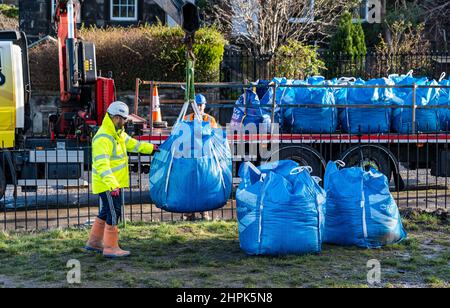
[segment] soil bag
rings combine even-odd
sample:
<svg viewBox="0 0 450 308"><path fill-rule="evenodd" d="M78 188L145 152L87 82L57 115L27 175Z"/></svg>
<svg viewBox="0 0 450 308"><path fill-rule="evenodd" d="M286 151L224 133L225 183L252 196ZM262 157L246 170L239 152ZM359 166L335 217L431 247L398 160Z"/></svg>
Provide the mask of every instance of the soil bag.
<svg viewBox="0 0 450 308"><path fill-rule="evenodd" d="M390 131L391 123L391 109L381 107L386 105L390 105L394 96L392 89L384 88L349 88L339 92L338 104L351 105L376 105L380 107L376 108L343 108L340 114L340 120L343 132L356 134L361 133L386 133ZM385 78L368 80L367 82L359 78L352 84L358 86L365 85L369 86L380 85L393 85L393 82Z"/></svg>
<svg viewBox="0 0 450 308"><path fill-rule="evenodd" d="M209 123L196 120L187 122L182 120L188 107L184 106L182 112L169 137L160 147L160 152L156 153L152 161L150 173L150 190L151 198L157 207L170 212L183 213L199 212L213 210L226 205L232 191L232 164L231 153L225 131L221 129L212 129Z"/></svg>
<svg viewBox="0 0 450 308"><path fill-rule="evenodd" d="M443 109L439 109L440 128L444 131L450 131L450 109L446 108L441 108ZM437 95L435 104L441 106L450 107L450 88L441 88L438 95ZM439 85L444 86L450 86L450 79L444 80L445 74L443 74L440 80Z"/></svg>
<svg viewBox="0 0 450 308"><path fill-rule="evenodd" d="M237 210L239 226L239 235L241 249L250 255L277 255L317 253L321 252L322 233L324 217L325 193L310 174L311 170L309 167L301 167L294 161L279 161L274 163L269 163L257 168L250 163L243 164L238 172L242 180L237 191Z"/></svg>
<svg viewBox="0 0 450 308"><path fill-rule="evenodd" d="M334 244L346 246L357 246L367 248L377 248L385 245L397 243L406 238L407 235L403 227L396 203L389 190L389 184L386 176L374 169L367 172L358 167L339 169L336 163L329 162L326 169L324 186L327 195L324 237L324 242ZM342 162L338 162L341 166L345 166Z"/></svg>
<svg viewBox="0 0 450 308"><path fill-rule="evenodd" d="M289 103L297 104L316 105L323 106L323 108L315 107L299 107L287 108L284 113L285 121L289 123L288 125L291 129L290 133L335 133L337 126L337 114L333 92L332 88L294 87L295 99ZM294 84L311 85L325 85L329 83L324 77L316 76L303 81L295 81Z"/></svg>
<svg viewBox="0 0 450 308"><path fill-rule="evenodd" d="M435 132L440 130L439 112L438 109L432 109L416 108L416 126L415 128L417 132ZM392 123L394 131L399 133L406 134L412 133L412 108L398 108L393 111L393 116ZM431 106L437 103L436 98L438 94L439 90L435 88L418 88L416 91L416 106ZM396 89L394 102L399 105L404 106L412 106L414 94L412 88L406 88L402 89ZM414 78L410 76L404 76L402 80L401 76L395 79L397 85L412 85L415 83L422 86L434 86L439 84L434 80L430 81L426 78Z"/></svg>
<svg viewBox="0 0 450 308"><path fill-rule="evenodd" d="M251 90L247 89L244 94L242 94L236 102L236 106L233 110L233 113L230 124L232 129L240 130L249 128L253 130L259 131L260 127L264 127L268 131L270 128L271 121L271 117L270 106L263 107L257 94Z"/></svg>

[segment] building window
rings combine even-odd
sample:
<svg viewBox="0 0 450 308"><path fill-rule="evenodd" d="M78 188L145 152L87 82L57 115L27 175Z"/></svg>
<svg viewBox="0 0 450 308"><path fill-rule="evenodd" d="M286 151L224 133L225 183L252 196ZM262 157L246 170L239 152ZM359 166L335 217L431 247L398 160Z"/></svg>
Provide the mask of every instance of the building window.
<svg viewBox="0 0 450 308"><path fill-rule="evenodd" d="M111 0L111 20L120 21L137 21L137 11L138 7L137 0Z"/></svg>
<svg viewBox="0 0 450 308"><path fill-rule="evenodd" d="M51 21L53 22L55 14L57 2L59 2L56 0L51 0ZM81 23L81 8L80 6L77 16L77 23Z"/></svg>
<svg viewBox="0 0 450 308"><path fill-rule="evenodd" d="M315 5L315 1L313 0L309 0L309 6L307 9L303 10L302 11L302 16L295 16L289 19L290 22L293 23L306 23L313 22L315 17L314 11Z"/></svg>
<svg viewBox="0 0 450 308"><path fill-rule="evenodd" d="M359 6L354 9L353 14L353 21L354 23L359 22L367 22L368 11L369 9L369 4L367 0L362 0Z"/></svg>

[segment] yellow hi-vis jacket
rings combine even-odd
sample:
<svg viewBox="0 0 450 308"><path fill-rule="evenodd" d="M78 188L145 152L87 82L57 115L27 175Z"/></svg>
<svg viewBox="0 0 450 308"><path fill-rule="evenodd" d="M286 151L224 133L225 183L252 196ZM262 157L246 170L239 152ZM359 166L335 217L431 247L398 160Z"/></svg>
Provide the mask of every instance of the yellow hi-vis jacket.
<svg viewBox="0 0 450 308"><path fill-rule="evenodd" d="M92 189L94 194L98 194L107 191L111 191L117 188L124 188L129 187L129 178L128 157L127 152L150 154L153 152L153 145L149 143L139 141L129 136L124 130L116 131L114 124L107 113L100 128L94 137L92 143L92 158L93 162L92 169Z"/></svg>

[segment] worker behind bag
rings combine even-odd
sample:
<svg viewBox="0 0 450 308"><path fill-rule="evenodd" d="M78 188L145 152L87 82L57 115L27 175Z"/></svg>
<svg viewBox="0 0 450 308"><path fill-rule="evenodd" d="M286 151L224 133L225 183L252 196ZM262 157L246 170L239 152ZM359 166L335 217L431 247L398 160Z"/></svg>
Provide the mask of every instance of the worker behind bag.
<svg viewBox="0 0 450 308"><path fill-rule="evenodd" d="M241 249L250 255L277 255L317 253L321 252L322 234L324 217L325 193L312 176L310 167L301 167L294 161L280 161L263 165L257 168L250 163L243 164L238 172L242 180L237 191L237 211L239 226L239 236Z"/></svg>
<svg viewBox="0 0 450 308"><path fill-rule="evenodd" d="M377 248L385 245L397 243L406 238L407 236L402 224L398 208L389 190L389 184L386 176L374 169L366 171L359 167L339 169L338 164L343 167L345 163L339 162L329 162L326 169L324 184L327 197L324 236L324 242L332 244L347 246L357 246L367 248Z"/></svg>
<svg viewBox="0 0 450 308"><path fill-rule="evenodd" d="M212 129L209 122L196 121L181 121L176 124L170 136L160 147L160 152L153 158L150 174L150 190L151 198L158 208L177 213L189 213L213 210L224 206L230 197L232 186L232 176L231 153L224 130L218 129Z"/></svg>

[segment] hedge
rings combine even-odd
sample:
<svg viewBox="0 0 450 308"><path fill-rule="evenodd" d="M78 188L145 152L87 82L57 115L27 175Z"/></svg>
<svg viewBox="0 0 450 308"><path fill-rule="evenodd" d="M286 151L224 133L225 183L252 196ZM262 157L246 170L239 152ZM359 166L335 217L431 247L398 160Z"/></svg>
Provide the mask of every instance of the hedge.
<svg viewBox="0 0 450 308"><path fill-rule="evenodd" d="M140 78L144 80L171 81L185 81L185 47L182 41L184 34L180 27L171 28L159 25L130 28L81 28L78 35L85 40L96 44L97 69L102 71L104 76L111 70L116 83L118 91L129 91L135 89L135 79ZM212 82L219 81L220 65L223 59L224 47L227 42L215 28L202 28L196 34L196 42L194 46L194 52L197 58L196 67L196 81ZM56 44L50 40L32 48L30 52L30 66L33 90L53 91L59 89L58 66L58 60Z"/></svg>

